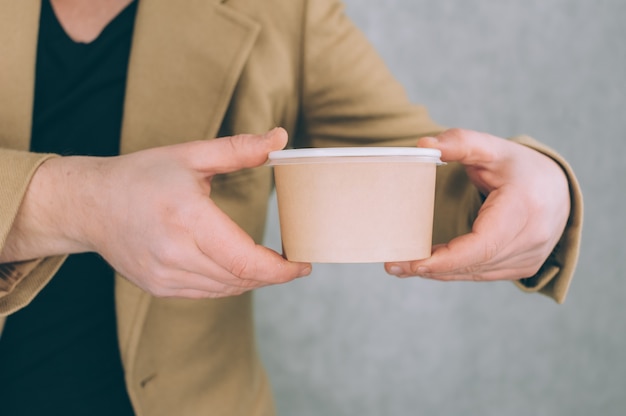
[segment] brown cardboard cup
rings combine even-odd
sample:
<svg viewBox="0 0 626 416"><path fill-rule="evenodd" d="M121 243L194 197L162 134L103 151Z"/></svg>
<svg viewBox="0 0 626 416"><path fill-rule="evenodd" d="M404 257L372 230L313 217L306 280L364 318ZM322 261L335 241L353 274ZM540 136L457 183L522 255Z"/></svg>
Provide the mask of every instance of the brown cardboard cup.
<svg viewBox="0 0 626 416"><path fill-rule="evenodd" d="M291 261L327 263L358 263L414 260L429 257L431 253L436 165L441 164L439 151L435 149L412 148L368 147L364 148L335 148L295 149L270 152L268 164L274 167L280 226L284 255Z"/></svg>

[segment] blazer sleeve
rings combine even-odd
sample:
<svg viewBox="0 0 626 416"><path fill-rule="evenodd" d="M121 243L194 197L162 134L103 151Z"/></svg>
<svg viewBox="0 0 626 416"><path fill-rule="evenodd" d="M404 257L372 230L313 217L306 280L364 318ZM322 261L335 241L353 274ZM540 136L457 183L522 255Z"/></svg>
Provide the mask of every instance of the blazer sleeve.
<svg viewBox="0 0 626 416"><path fill-rule="evenodd" d="M512 139L517 142L532 148L548 156L561 166L567 177L569 185L570 201L570 213L565 230L551 254L536 275L516 282L521 289L528 292L540 292L553 298L559 303L563 303L572 280L578 260L582 237L583 219L583 196L581 188L573 170L564 158L551 148L527 136L520 136Z"/></svg>
<svg viewBox="0 0 626 416"><path fill-rule="evenodd" d="M300 128L295 137L293 145L299 147L364 146L415 146L418 137L438 134L445 128L433 121L424 107L410 102L403 87L398 83L364 36L345 15L342 3L337 0L309 1L305 15L302 48L301 115L299 123ZM552 157L561 166L569 179L572 208L568 224L560 242L536 276L515 282L523 290L544 293L560 303L564 301L576 265L581 236L582 210L582 193L571 168L557 153L526 136L513 139ZM456 236L469 232L482 202L480 194L469 180L463 167L455 162L438 168L433 237L435 243L447 242Z"/></svg>
<svg viewBox="0 0 626 416"><path fill-rule="evenodd" d="M4 249L7 237L16 217L23 198L33 175L40 164L54 156L47 154L39 154L16 150L0 149L0 252ZM37 259L21 262L0 264L0 316L7 315L28 304L52 277L63 261L63 256L44 259Z"/></svg>

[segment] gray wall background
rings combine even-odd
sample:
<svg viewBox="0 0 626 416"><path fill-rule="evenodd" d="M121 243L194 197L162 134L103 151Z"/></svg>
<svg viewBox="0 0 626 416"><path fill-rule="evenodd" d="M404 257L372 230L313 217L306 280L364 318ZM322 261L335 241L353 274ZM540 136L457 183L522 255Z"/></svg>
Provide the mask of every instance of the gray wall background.
<svg viewBox="0 0 626 416"><path fill-rule="evenodd" d="M365 32L416 101L427 105L437 122L509 136L525 132L558 149L576 169L586 198L586 222L580 263L566 303L560 306L543 296L523 294L510 283L438 283L419 279L399 280L386 275L381 265L317 265L312 276L284 286L259 290L256 305L260 349L273 382L281 416L346 415L626 415L626 285L623 272L626 268L625 180L626 126L626 1L613 0L347 0L347 12ZM280 248L276 209L272 207L267 245Z"/></svg>

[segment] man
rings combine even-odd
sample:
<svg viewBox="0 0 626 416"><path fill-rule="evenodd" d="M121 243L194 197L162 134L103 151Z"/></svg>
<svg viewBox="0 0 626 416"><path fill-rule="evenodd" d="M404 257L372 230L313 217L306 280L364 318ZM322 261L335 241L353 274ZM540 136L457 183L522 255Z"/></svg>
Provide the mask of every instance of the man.
<svg viewBox="0 0 626 416"><path fill-rule="evenodd" d="M265 415L273 413L268 384L254 348L250 290L308 275L311 265L289 262L260 245L271 182L271 170L260 167L269 152L287 146L387 145L426 146L440 149L449 165L438 170L437 209L434 234L437 244L430 259L384 265L390 274L441 279L512 280L525 290L542 292L563 302L576 262L582 214L581 197L573 173L558 155L526 136L509 141L481 133L439 127L420 106L412 105L363 37L344 16L336 0L210 0L186 2L159 0L55 0L11 2L1 1L0 121L0 311L9 316L0 343L0 404L4 414L100 414L168 415L173 414Z"/></svg>

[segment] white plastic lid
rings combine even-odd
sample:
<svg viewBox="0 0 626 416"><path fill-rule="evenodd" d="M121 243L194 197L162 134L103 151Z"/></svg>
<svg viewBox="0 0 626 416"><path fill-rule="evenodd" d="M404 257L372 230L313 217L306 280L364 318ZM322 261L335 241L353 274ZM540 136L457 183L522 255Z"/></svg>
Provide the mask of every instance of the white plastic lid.
<svg viewBox="0 0 626 416"><path fill-rule="evenodd" d="M338 161L335 158L343 160L345 158L351 161L363 161L378 162L383 161L416 162L427 162L441 164L441 151L435 149L411 147L333 147L329 148L314 148L292 149L282 150L270 152L268 156L269 160L267 164L271 166L287 164L314 163L324 163Z"/></svg>

